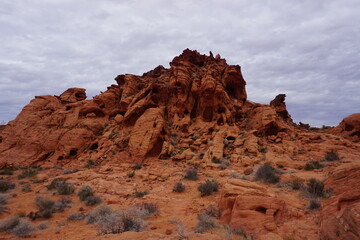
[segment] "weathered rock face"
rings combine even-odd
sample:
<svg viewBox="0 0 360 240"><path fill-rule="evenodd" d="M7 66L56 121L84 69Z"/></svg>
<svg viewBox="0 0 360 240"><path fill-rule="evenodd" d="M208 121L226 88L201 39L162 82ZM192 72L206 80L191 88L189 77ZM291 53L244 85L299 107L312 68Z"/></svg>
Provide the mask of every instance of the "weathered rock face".
<svg viewBox="0 0 360 240"><path fill-rule="evenodd" d="M283 232L291 232L293 236L304 236L304 239L315 239L317 228L304 230L293 226L302 223L305 212L300 199L295 199L286 194L280 195L270 188L267 188L257 183L244 180L234 179L230 179L223 188L219 205L221 216L220 220L235 229L242 229L248 232L256 232L256 239L267 239L269 232L276 239L282 239Z"/></svg>
<svg viewBox="0 0 360 240"><path fill-rule="evenodd" d="M340 135L354 141L359 142L360 140L360 113L355 113L343 119L338 126L333 129L330 130L331 133Z"/></svg>
<svg viewBox="0 0 360 240"><path fill-rule="evenodd" d="M285 100L286 95L284 94L279 94L270 102L270 106L274 107L278 115L283 118L283 119L287 121L292 122L291 116L288 112L286 107Z"/></svg>
<svg viewBox="0 0 360 240"><path fill-rule="evenodd" d="M360 239L360 189L357 187L360 180L360 161L355 162L343 165L336 168L326 182L327 186L331 187L334 191L334 196L329 199L324 203L324 207L322 211L320 233L320 239L325 240L333 240L337 239L341 240L354 239Z"/></svg>
<svg viewBox="0 0 360 240"><path fill-rule="evenodd" d="M152 157L183 159L191 159L195 154L190 151L202 150L207 153L207 159L223 157L232 153L233 148L226 148L223 141L233 142L241 130L255 130L257 136L273 136L291 132L292 127L288 122L291 117L287 113L283 95L279 96L268 106L258 105L248 102L245 87L246 83L242 76L240 67L236 65L229 65L219 56L208 56L186 49L181 55L174 58L169 69L159 66L141 76L126 74L115 77L116 85L111 85L105 92L87 101L85 90L80 88L72 88L57 96L38 96L26 106L14 121L10 122L0 134L0 161L1 165L62 164L77 161L86 161L90 159L99 162L109 158L111 151L113 160L131 158L140 160ZM229 127L236 128L233 132L232 137L227 134ZM196 141L191 138L195 133L202 137Z"/></svg>

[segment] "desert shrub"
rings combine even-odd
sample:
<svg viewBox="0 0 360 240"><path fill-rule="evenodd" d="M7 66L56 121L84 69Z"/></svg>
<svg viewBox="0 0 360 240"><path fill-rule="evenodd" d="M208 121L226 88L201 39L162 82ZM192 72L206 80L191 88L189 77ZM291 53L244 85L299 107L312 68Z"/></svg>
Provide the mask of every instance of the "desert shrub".
<svg viewBox="0 0 360 240"><path fill-rule="evenodd" d="M88 206L93 206L98 204L102 202L102 201L101 197L95 196L90 196L85 199L85 204Z"/></svg>
<svg viewBox="0 0 360 240"><path fill-rule="evenodd" d="M291 182L291 187L293 190L297 190L301 189L304 185L304 184L300 179L296 178L297 179L293 179Z"/></svg>
<svg viewBox="0 0 360 240"><path fill-rule="evenodd" d="M219 218L220 216L220 212L219 208L215 205L210 205L205 209L204 209L203 213L210 216L215 218Z"/></svg>
<svg viewBox="0 0 360 240"><path fill-rule="evenodd" d="M68 195L74 193L74 185L70 183L66 182L61 182L63 183L59 183L59 184L56 188L57 192L61 195Z"/></svg>
<svg viewBox="0 0 360 240"><path fill-rule="evenodd" d="M37 208L41 211L51 209L54 207L55 203L53 200L47 199L43 197L39 196L38 195L35 199L35 201Z"/></svg>
<svg viewBox="0 0 360 240"><path fill-rule="evenodd" d="M220 164L222 162L221 159L218 158L214 156L213 158L212 156L211 162L218 164Z"/></svg>
<svg viewBox="0 0 360 240"><path fill-rule="evenodd" d="M0 175L13 175L13 173L14 169L10 168L5 168L0 170Z"/></svg>
<svg viewBox="0 0 360 240"><path fill-rule="evenodd" d="M304 170L308 171L311 170L324 168L325 166L318 161L310 161L304 166Z"/></svg>
<svg viewBox="0 0 360 240"><path fill-rule="evenodd" d="M18 179L23 179L28 177L32 177L36 175L38 172L39 171L35 168L25 168L27 169L23 169L20 175L18 175Z"/></svg>
<svg viewBox="0 0 360 240"><path fill-rule="evenodd" d="M92 188L88 185L84 185L79 189L78 194L78 195L81 201L85 201L87 197L95 195L94 194L94 192Z"/></svg>
<svg viewBox="0 0 360 240"><path fill-rule="evenodd" d="M19 224L20 220L21 219L17 216L13 216L15 217L11 217L6 219L0 220L0 232L7 231L11 230L12 229Z"/></svg>
<svg viewBox="0 0 360 240"><path fill-rule="evenodd" d="M74 193L74 185L65 181L64 179L60 178L55 178L47 187L49 190L56 189L58 193L58 194L63 195L68 195Z"/></svg>
<svg viewBox="0 0 360 240"><path fill-rule="evenodd" d="M173 192L182 192L184 191L186 187L185 186L182 182L177 182L174 186L173 188Z"/></svg>
<svg viewBox="0 0 360 240"><path fill-rule="evenodd" d="M101 205L97 207L86 216L85 221L86 224L90 224L96 222L101 217L105 215L107 215L113 212L111 208L109 206L105 205Z"/></svg>
<svg viewBox="0 0 360 240"><path fill-rule="evenodd" d="M64 212L65 210L65 208L70 208L71 206L72 201L71 199L66 197L63 197L61 198L57 201L55 203L53 208L53 212Z"/></svg>
<svg viewBox="0 0 360 240"><path fill-rule="evenodd" d="M121 218L118 213L116 213L112 212L112 213L102 216L96 221L96 227L101 234L107 234L111 233L114 234L121 233L123 228L122 223L120 219Z"/></svg>
<svg viewBox="0 0 360 240"><path fill-rule="evenodd" d="M275 169L269 165L270 164L265 163L258 169L255 175L256 180L259 180L266 183L269 183L273 184L279 182L279 177L276 173Z"/></svg>
<svg viewBox="0 0 360 240"><path fill-rule="evenodd" d="M5 180L0 180L0 193L2 193L15 188L15 184L7 181Z"/></svg>
<svg viewBox="0 0 360 240"><path fill-rule="evenodd" d="M22 187L22 191L25 192L31 192L32 190L30 184L26 184Z"/></svg>
<svg viewBox="0 0 360 240"><path fill-rule="evenodd" d="M134 193L134 197L138 198L142 198L143 197L149 193L146 189L145 191L135 191Z"/></svg>
<svg viewBox="0 0 360 240"><path fill-rule="evenodd" d="M48 222L41 222L43 223L39 223L37 227L39 230L44 230L48 228Z"/></svg>
<svg viewBox="0 0 360 240"><path fill-rule="evenodd" d="M323 197L325 192L324 191L324 183L314 178L310 178L307 184L307 190L312 196L317 197Z"/></svg>
<svg viewBox="0 0 360 240"><path fill-rule="evenodd" d="M324 160L327 161L335 161L340 160L340 158L337 152L333 150L328 152L325 155Z"/></svg>
<svg viewBox="0 0 360 240"><path fill-rule="evenodd" d="M52 190L57 188L57 187L61 182L65 182L66 181L62 178L57 178L53 179L49 185L47 187L48 190Z"/></svg>
<svg viewBox="0 0 360 240"><path fill-rule="evenodd" d="M149 217L155 215L157 215L159 212L158 205L154 203L144 203L136 205L136 209L137 208L141 211L143 211L143 216L145 217Z"/></svg>
<svg viewBox="0 0 360 240"><path fill-rule="evenodd" d="M315 199L311 199L308 207L310 210L315 210L321 207L321 203L317 200Z"/></svg>
<svg viewBox="0 0 360 240"><path fill-rule="evenodd" d="M195 232L199 233L203 233L205 230L215 228L216 226L215 218L212 217L204 213L200 213L199 215L198 213L198 221L195 230Z"/></svg>
<svg viewBox="0 0 360 240"><path fill-rule="evenodd" d="M199 185L198 190L200 191L201 195L202 196L211 195L213 193L218 191L218 183L216 181L212 180L206 180L204 184Z"/></svg>
<svg viewBox="0 0 360 240"><path fill-rule="evenodd" d="M176 231L180 239L188 239L188 236L189 234L186 229L185 225L181 222L177 220L169 220L169 222L176 225Z"/></svg>
<svg viewBox="0 0 360 240"><path fill-rule="evenodd" d="M73 213L69 215L67 219L69 221L76 221L85 219L86 216L84 214L80 213Z"/></svg>
<svg viewBox="0 0 360 240"><path fill-rule="evenodd" d="M0 214L8 210L8 208L3 205L6 205L7 204L9 197L8 195L4 194L0 194Z"/></svg>
<svg viewBox="0 0 360 240"><path fill-rule="evenodd" d="M115 234L130 231L140 232L144 225L143 219L139 215L135 215L133 211L119 211L117 212L113 212L107 215L102 215L96 223L96 227L101 234Z"/></svg>
<svg viewBox="0 0 360 240"><path fill-rule="evenodd" d="M198 180L198 173L196 169L187 169L185 173L184 179L185 178L187 180L194 180L192 181Z"/></svg>
<svg viewBox="0 0 360 240"><path fill-rule="evenodd" d="M48 218L52 217L54 207L55 203L53 200L47 199L43 197L39 196L38 195L35 199L35 202L38 209L39 210L36 216L28 216L31 218L35 219L38 217Z"/></svg>
<svg viewBox="0 0 360 240"><path fill-rule="evenodd" d="M26 237L28 236L35 231L35 228L28 220L24 219L20 219L19 223L13 228L11 232L16 236L19 237Z"/></svg>
<svg viewBox="0 0 360 240"><path fill-rule="evenodd" d="M140 163L135 163L133 167L133 170L138 170L142 168L142 164Z"/></svg>
<svg viewBox="0 0 360 240"><path fill-rule="evenodd" d="M131 178L135 176L135 171L132 171L127 173L127 177Z"/></svg>

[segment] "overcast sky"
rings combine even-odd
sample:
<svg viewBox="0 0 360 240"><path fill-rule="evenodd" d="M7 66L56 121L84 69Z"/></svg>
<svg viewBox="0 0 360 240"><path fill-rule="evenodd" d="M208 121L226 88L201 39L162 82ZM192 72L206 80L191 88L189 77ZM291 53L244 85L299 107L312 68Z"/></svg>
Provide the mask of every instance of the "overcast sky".
<svg viewBox="0 0 360 240"><path fill-rule="evenodd" d="M266 1L240 0L236 1L224 0L184 0L178 1L162 0L4 0L0 1L0 121L11 121L35 95L59 95L69 87L79 87L86 88L88 97L93 97L115 82L113 78L122 73L141 74L152 69L160 64L169 67L168 63L185 48L196 49L202 54L219 53L230 64L240 64L247 86L248 99L260 103L269 103L278 93L285 93L288 109L295 122L309 123L314 126L329 125L337 125L344 117L360 110L360 0L308 0L300 1L280 0Z"/></svg>

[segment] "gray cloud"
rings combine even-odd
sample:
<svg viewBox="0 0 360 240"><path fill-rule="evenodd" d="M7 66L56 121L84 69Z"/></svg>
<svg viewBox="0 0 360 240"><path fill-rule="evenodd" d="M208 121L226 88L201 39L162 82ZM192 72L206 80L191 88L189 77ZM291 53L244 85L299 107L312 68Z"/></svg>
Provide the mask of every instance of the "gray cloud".
<svg viewBox="0 0 360 240"><path fill-rule="evenodd" d="M249 100L267 103L279 93L286 93L288 108L295 121L307 122L313 125L336 125L344 117L354 112L359 112L360 72L360 47L357 42L360 37L360 29L356 23L360 22L360 2L356 0L303 1L299 2L281 0L273 1L222 1L208 0L192 1L188 0L180 1L150 0L117 1L113 0L102 1L40 0L29 1L16 0L1 0L0 5L0 90L0 120L12 120L35 95L54 94L58 95L69 87L80 87L87 88L88 96L92 97L113 83L113 79L117 74L126 73L141 74L161 64L167 66L168 62L185 48L196 49L202 53L219 53L231 64L240 64L246 81Z"/></svg>

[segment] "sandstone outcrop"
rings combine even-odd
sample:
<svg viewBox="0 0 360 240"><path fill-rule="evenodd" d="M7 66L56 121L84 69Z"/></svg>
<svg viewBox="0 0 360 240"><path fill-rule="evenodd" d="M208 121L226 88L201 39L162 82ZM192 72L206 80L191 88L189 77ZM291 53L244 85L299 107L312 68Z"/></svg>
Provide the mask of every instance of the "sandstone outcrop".
<svg viewBox="0 0 360 240"><path fill-rule="evenodd" d="M174 58L169 69L160 66L140 76L128 74L120 75L115 78L117 85L112 85L104 92L90 100L86 100L85 89L73 88L67 90L59 96L39 96L32 100L15 119L6 126L1 133L0 160L1 165L61 164L88 159L99 162L109 158L109 151L121 153L111 159L120 159L136 158L143 159L162 156L164 158L173 157L179 159L176 155L189 148L196 150L204 147L207 153L207 159L224 157L223 143L228 127L235 125L239 133L241 129L255 129L258 135L275 136L280 132L291 132L291 127L288 123L290 116L287 112L284 100L285 95L280 95L268 106L258 106L248 102L245 87L246 83L242 76L240 66L227 64L225 60L218 57L202 55L197 52L187 49L179 56ZM207 146L197 142L192 145L190 137L200 129L203 135L210 134L210 140L215 144ZM212 132L221 128L225 128L219 132ZM235 139L237 135L230 137L231 141Z"/></svg>
<svg viewBox="0 0 360 240"><path fill-rule="evenodd" d="M334 195L325 202L323 207L320 231L320 240L333 240L337 239L341 240L354 239L360 239L360 189L357 187L360 180L360 160L352 163L341 165L334 170L326 181L326 185L334 191Z"/></svg>
<svg viewBox="0 0 360 240"><path fill-rule="evenodd" d="M331 133L340 135L353 141L359 142L360 140L360 113L355 113L343 119L338 126L330 130Z"/></svg>

